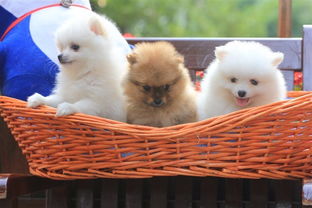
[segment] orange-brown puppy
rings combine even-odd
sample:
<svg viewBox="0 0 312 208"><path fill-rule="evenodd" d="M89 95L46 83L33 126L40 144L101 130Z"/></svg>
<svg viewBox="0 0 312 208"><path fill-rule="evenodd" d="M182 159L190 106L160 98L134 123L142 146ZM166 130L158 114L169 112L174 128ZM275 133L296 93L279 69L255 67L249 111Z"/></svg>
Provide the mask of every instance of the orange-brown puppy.
<svg viewBox="0 0 312 208"><path fill-rule="evenodd" d="M128 55L129 69L124 81L125 94L127 98L127 120L129 123L159 127L163 127L173 125L197 121L196 102L196 93L193 87L188 71L184 66L184 61L183 56L179 54L171 44L167 42L157 42L153 43L138 43L132 53Z"/></svg>

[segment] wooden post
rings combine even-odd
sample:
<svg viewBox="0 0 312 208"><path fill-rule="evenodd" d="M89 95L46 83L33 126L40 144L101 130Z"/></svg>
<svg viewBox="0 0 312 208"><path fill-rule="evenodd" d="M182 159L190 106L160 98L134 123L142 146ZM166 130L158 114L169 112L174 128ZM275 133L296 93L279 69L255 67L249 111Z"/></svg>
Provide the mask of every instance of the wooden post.
<svg viewBox="0 0 312 208"><path fill-rule="evenodd" d="M292 19L291 21L292 15L292 0L279 0L279 12L278 31L278 36L281 37L291 37L291 29Z"/></svg>
<svg viewBox="0 0 312 208"><path fill-rule="evenodd" d="M302 59L303 61L302 65L303 75L303 90L307 91L311 91L312 89L312 81L311 83L312 77L312 59L311 61L312 53L311 47L312 45L312 25L304 25L303 28L303 46L302 51L303 49L303 55Z"/></svg>

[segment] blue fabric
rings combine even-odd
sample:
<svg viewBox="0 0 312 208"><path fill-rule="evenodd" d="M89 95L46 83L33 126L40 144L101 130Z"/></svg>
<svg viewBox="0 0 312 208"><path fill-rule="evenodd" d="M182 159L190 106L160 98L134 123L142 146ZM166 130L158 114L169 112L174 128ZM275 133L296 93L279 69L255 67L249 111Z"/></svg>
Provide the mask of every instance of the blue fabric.
<svg viewBox="0 0 312 208"><path fill-rule="evenodd" d="M6 10L1 6L0 7L0 38L5 31L7 27L9 27L10 24L17 19L15 16Z"/></svg>
<svg viewBox="0 0 312 208"><path fill-rule="evenodd" d="M0 83L1 93L6 96L13 97L18 99L25 100L31 95L36 92L46 96L50 94L54 86L56 73L58 72L58 66L51 60L36 46L31 37L29 29L30 16L22 21L11 30L0 44Z"/></svg>

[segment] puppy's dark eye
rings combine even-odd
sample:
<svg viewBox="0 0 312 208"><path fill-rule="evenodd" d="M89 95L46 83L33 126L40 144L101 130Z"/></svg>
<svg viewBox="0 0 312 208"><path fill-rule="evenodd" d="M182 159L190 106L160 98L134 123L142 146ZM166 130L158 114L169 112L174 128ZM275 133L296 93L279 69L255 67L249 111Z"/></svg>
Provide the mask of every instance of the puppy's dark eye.
<svg viewBox="0 0 312 208"><path fill-rule="evenodd" d="M233 83L236 83L237 82L237 78L234 77L229 80Z"/></svg>
<svg viewBox="0 0 312 208"><path fill-rule="evenodd" d="M166 92L167 91L170 89L170 85L166 84L168 85L164 85L163 88Z"/></svg>
<svg viewBox="0 0 312 208"><path fill-rule="evenodd" d="M143 88L146 92L149 92L151 89L151 87L147 85L144 85Z"/></svg>
<svg viewBox="0 0 312 208"><path fill-rule="evenodd" d="M250 82L251 84L256 86L257 84L258 86L258 81L253 79L251 79Z"/></svg>
<svg viewBox="0 0 312 208"><path fill-rule="evenodd" d="M80 49L80 46L76 44L72 44L71 47L72 50L77 51Z"/></svg>

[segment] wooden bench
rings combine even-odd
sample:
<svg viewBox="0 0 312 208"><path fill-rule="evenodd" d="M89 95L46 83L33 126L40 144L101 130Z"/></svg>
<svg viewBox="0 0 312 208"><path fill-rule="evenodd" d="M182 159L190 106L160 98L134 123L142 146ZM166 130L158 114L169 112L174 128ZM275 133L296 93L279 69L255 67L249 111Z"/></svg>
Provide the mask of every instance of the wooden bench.
<svg viewBox="0 0 312 208"><path fill-rule="evenodd" d="M233 179L207 177L203 178L195 177L157 177L149 179L108 179L65 181L56 181L28 175L28 169L26 161L9 131L5 123L1 119L0 124L0 169L1 173L0 182L0 207L21 207L18 198L21 194L30 193L41 190L47 190L45 195L47 208L55 207L59 208L72 207L80 207L87 208L91 207L114 208L124 207L131 208L177 207L175 208L201 207L301 207L301 201L302 189L300 180L291 181L287 180L273 180L263 179L259 180ZM257 41L264 44L276 51L282 51L286 56L280 67L287 81L288 90L292 90L294 86L294 72L303 72L303 90L312 91L312 26L303 26L303 38L245 38L239 40ZM215 47L238 38L136 38L138 39L128 39L129 44L135 44L142 41L157 41L161 40L173 43L177 50L185 56L185 62L194 81L196 77L196 71L203 71L214 58L214 51Z"/></svg>

